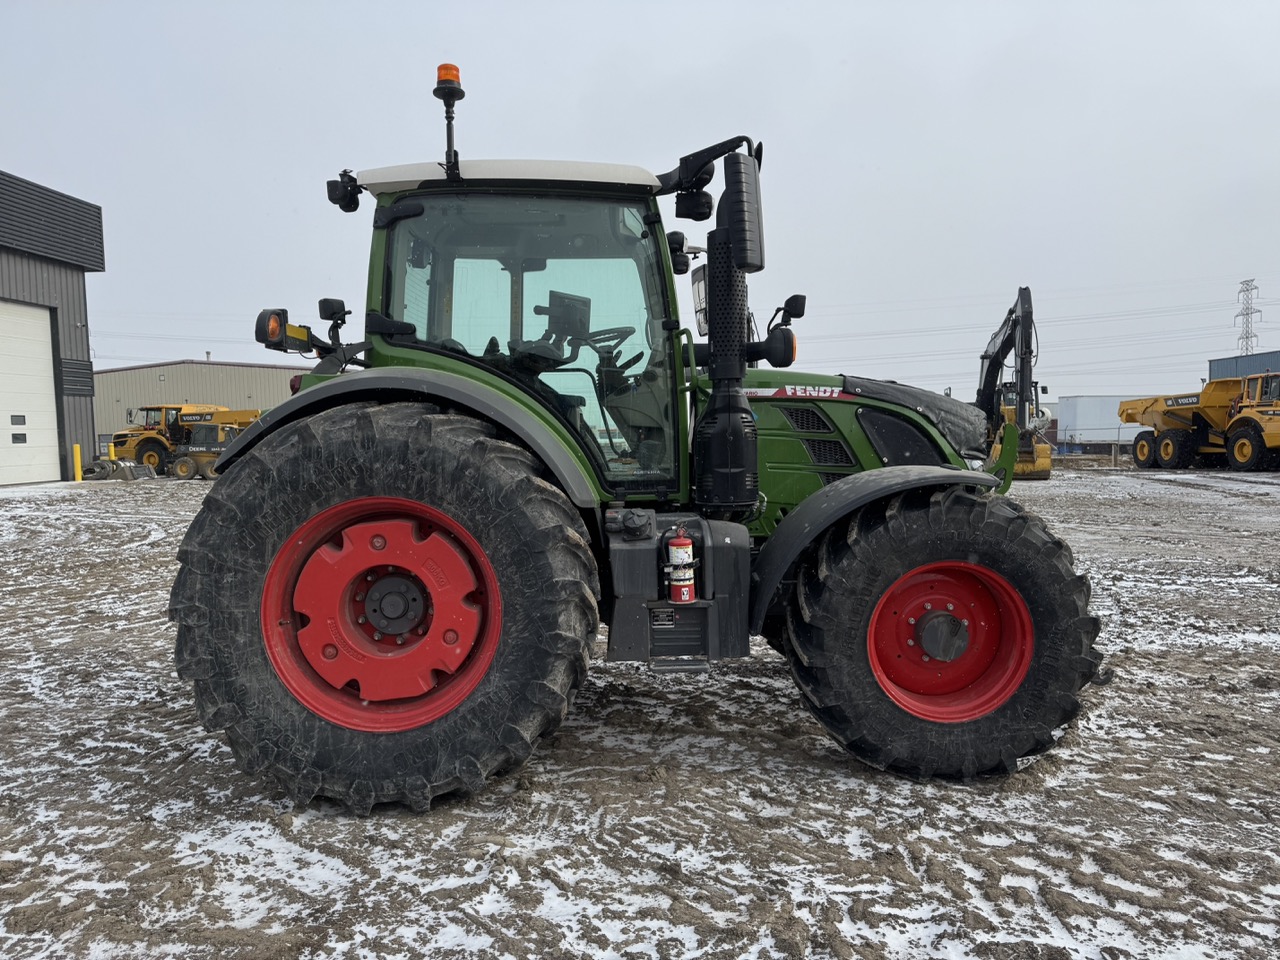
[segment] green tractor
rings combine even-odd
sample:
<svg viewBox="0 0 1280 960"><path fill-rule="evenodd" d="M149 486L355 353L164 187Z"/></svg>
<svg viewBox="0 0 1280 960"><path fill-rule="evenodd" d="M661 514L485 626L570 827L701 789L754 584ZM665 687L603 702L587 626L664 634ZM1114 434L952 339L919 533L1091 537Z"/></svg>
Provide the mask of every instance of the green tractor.
<svg viewBox="0 0 1280 960"><path fill-rule="evenodd" d="M1099 665L1087 580L1073 572L1071 550L1035 516L1004 496L1012 461L983 465L986 421L976 407L894 382L789 372L803 296L778 309L761 339L752 339L745 276L764 267L757 145L739 136L691 154L659 177L637 167L591 163L458 160L452 110L463 94L455 70L442 68L435 94L446 104L446 160L343 174L328 184L329 199L349 213L366 193L376 200L364 341L343 344L344 304L322 299L327 339L273 309L259 315L257 336L268 348L316 352L321 359L294 396L251 425L218 460L218 477L182 544L169 614L177 623L176 664L208 729L224 729L241 767L273 776L297 802L329 796L361 814L386 801L426 810L436 797L476 792L492 777L517 768L561 721L584 678L600 623L608 624L607 659L701 672L717 659L747 657L758 634L785 656L805 707L854 758L914 777L967 778L1016 770L1020 760L1050 747ZM677 217L715 221L702 251L663 229L657 198L672 195ZM705 254L693 287L704 344L678 322L674 279ZM717 202L707 191L719 163L724 183Z"/></svg>

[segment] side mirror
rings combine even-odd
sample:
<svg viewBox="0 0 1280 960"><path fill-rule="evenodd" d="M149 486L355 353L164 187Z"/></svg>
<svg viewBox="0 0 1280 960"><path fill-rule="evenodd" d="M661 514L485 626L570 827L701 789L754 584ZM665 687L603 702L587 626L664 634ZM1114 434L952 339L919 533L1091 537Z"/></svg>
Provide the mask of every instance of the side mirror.
<svg viewBox="0 0 1280 960"><path fill-rule="evenodd" d="M320 319L331 323L345 319L351 312L345 308L344 300L333 298L321 298L318 303L319 315Z"/></svg>
<svg viewBox="0 0 1280 960"><path fill-rule="evenodd" d="M758 164L754 155L734 152L724 156L725 187L716 224L730 229L732 255L734 266L744 273L753 273L764 269L763 223L759 184Z"/></svg>
<svg viewBox="0 0 1280 960"><path fill-rule="evenodd" d="M794 319L802 318L805 312L807 300L806 296L801 294L791 295L784 303L783 311L789 318Z"/></svg>
<svg viewBox="0 0 1280 960"><path fill-rule="evenodd" d="M134 419L135 411L133 408L128 408L126 412L126 419L127 423L132 424L134 423Z"/></svg>
<svg viewBox="0 0 1280 960"><path fill-rule="evenodd" d="M707 264L701 264L692 273L692 295L697 329L699 334L704 337L708 335L709 326L707 300Z"/></svg>

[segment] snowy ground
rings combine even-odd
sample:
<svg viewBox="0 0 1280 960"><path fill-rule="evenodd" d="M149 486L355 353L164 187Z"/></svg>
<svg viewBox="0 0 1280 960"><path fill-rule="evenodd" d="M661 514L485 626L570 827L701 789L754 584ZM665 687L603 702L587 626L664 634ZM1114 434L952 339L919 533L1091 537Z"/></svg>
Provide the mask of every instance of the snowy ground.
<svg viewBox="0 0 1280 960"><path fill-rule="evenodd" d="M1085 689L1086 713L1052 753L1012 778L961 785L911 782L858 766L829 742L802 709L781 661L765 648L755 661L719 665L710 677L652 675L633 666L597 663L565 726L523 769L476 797L417 815L396 807L359 820L324 802L296 809L269 785L239 774L222 739L206 734L170 664L174 631L164 616L177 544L207 486L159 480L0 490L0 567L3 571L0 733L0 956L8 958L650 957L1081 958L1271 958L1280 955L1280 571L1280 476L1060 469L1049 482L1020 484L1014 491L1073 545L1079 566L1091 576L1112 683Z"/></svg>

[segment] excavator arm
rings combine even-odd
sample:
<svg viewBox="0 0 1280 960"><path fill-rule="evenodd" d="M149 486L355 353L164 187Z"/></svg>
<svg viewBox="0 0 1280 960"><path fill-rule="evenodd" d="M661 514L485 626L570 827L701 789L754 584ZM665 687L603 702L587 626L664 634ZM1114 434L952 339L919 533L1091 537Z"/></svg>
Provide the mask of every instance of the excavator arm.
<svg viewBox="0 0 1280 960"><path fill-rule="evenodd" d="M1013 353L1013 383L1017 398L1015 422L1020 431L1028 429L1030 412L1036 409L1037 400L1032 372L1035 351L1033 310L1030 288L1020 286L1015 302L1008 312L1002 324L995 332L981 358L980 377L975 405L987 416L990 431L993 435L998 433L1005 419L1002 408L1002 382L1006 362Z"/></svg>

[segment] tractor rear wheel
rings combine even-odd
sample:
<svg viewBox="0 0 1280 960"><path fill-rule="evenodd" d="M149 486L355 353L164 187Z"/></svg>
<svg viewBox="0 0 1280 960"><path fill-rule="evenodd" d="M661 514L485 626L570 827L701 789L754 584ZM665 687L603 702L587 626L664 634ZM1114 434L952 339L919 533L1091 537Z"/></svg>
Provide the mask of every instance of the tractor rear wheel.
<svg viewBox="0 0 1280 960"><path fill-rule="evenodd" d="M789 622L792 673L806 706L835 740L864 763L913 776L971 777L1016 770L1019 759L1043 751L1055 741L1054 731L1078 711L1077 691L1094 676L1101 657L1092 649L1100 624L1086 612L1090 591L1087 579L1072 572L1070 551L1039 519L1009 500L956 487L941 491L913 491L861 510L851 521L837 524L818 540L801 575Z"/></svg>
<svg viewBox="0 0 1280 960"><path fill-rule="evenodd" d="M215 461L210 458L197 462L196 467L198 474L202 479L210 481L216 479L217 473L214 466Z"/></svg>
<svg viewBox="0 0 1280 960"><path fill-rule="evenodd" d="M181 457L169 466L169 475L179 480L189 480L194 478L197 472L197 468L193 459L189 457Z"/></svg>
<svg viewBox="0 0 1280 960"><path fill-rule="evenodd" d="M1145 469L1154 467L1156 463L1156 445L1154 432L1149 430L1137 432L1133 440L1132 453L1136 467Z"/></svg>
<svg viewBox="0 0 1280 960"><path fill-rule="evenodd" d="M1166 469L1187 469L1191 464L1196 452L1193 437L1190 431L1182 429L1169 429L1160 433L1156 440L1156 458L1160 467Z"/></svg>
<svg viewBox="0 0 1280 960"><path fill-rule="evenodd" d="M1267 450L1261 432L1257 426L1249 422L1232 430L1228 438L1226 447L1228 463L1232 469L1240 471L1252 471L1261 469L1268 458Z"/></svg>
<svg viewBox="0 0 1280 960"><path fill-rule="evenodd" d="M418 404L400 403L381 406L351 405L319 413L269 435L218 479L179 549L180 572L172 590L169 615L179 624L175 657L179 676L193 682L197 707L208 729L225 729L236 758L246 773L261 770L273 776L298 803L326 795L363 814L376 803L399 802L424 810L436 796L476 792L491 776L522 765L540 737L558 726L586 672L590 645L597 629L598 575L581 517L560 490L540 478L540 465L526 450L498 439L485 423Z"/></svg>

